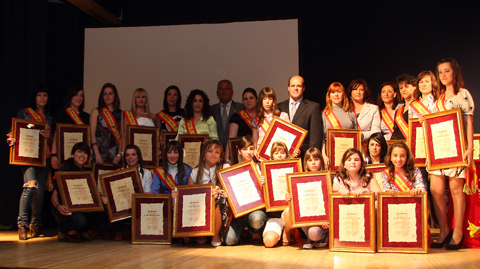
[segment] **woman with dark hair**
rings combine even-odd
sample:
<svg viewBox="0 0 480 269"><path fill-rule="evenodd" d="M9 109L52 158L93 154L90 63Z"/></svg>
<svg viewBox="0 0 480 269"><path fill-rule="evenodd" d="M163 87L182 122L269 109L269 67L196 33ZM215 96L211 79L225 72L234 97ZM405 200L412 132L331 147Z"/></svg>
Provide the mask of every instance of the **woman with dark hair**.
<svg viewBox="0 0 480 269"><path fill-rule="evenodd" d="M83 111L85 106L84 99L85 101L83 87L79 85L71 85L67 90L65 94L64 103L63 108L58 111L55 118L56 123L74 124L85 125L89 125L89 119L90 115ZM59 161L57 157L57 150L55 142L57 138L55 133L54 135L52 149L51 160L51 164L54 169L59 169Z"/></svg>
<svg viewBox="0 0 480 269"><path fill-rule="evenodd" d="M84 241L93 241L89 234L89 230L105 216L105 212L75 212L73 213L67 210L66 206L61 203L61 199L57 189L58 189L57 184L55 181L51 200L53 207L52 212L58 224L58 240L61 242L68 242L68 232L73 230L77 231L81 234ZM73 146L71 153L72 157L68 159L66 165L62 166L59 170L64 172L85 171L90 171L84 167L88 160L91 152L90 148L86 142L79 142Z"/></svg>
<svg viewBox="0 0 480 269"><path fill-rule="evenodd" d="M168 142L163 153L162 166L155 169L154 172L155 172L151 188L152 193L164 193L168 194L178 185L186 185L189 177L192 171L192 168L186 164L183 163L183 150L179 142L175 140L171 140L173 141Z"/></svg>
<svg viewBox="0 0 480 269"><path fill-rule="evenodd" d="M209 134L210 139L217 140L218 136L216 123L210 112L209 98L202 90L196 89L191 91L187 99L185 107L185 116L180 122L177 134L176 140L178 140L178 135L183 134Z"/></svg>
<svg viewBox="0 0 480 269"><path fill-rule="evenodd" d="M20 198L19 213L17 220L19 240L28 240L28 230L30 230L30 237L38 237L40 233L41 220L45 185L47 180L50 164L50 148L52 140L52 133L54 122L47 110L48 98L48 89L43 85L38 85L34 91L31 100L30 107L22 109L17 113L16 118L47 123L47 129L39 132L47 140L46 167L25 166L21 166L23 178L23 190ZM15 145L16 140L11 133L7 133L7 143L11 146Z"/></svg>
<svg viewBox="0 0 480 269"><path fill-rule="evenodd" d="M91 139L92 145L92 149L94 153L95 162L98 164L102 164L105 162L111 162L118 164L121 160L123 153L121 146L122 111L120 108L120 101L116 87L110 83L105 83L102 87L98 100L98 106L92 110L90 117Z"/></svg>
<svg viewBox="0 0 480 269"><path fill-rule="evenodd" d="M395 124L393 130L391 138L395 140L399 139L404 140L408 137L408 121L410 106L411 103L416 100L418 96L416 96L417 83L416 79L413 75L409 74L402 74L396 77L396 81L401 95L404 101L404 103L396 109L394 119Z"/></svg>
<svg viewBox="0 0 480 269"><path fill-rule="evenodd" d="M347 90L347 96L350 100L352 109L355 114L357 118L357 123L362 133L362 139L364 142L367 141L371 134L376 133L381 131L380 127L381 123L378 107L374 105L371 99L371 90L368 85L364 79L354 79L350 84Z"/></svg>
<svg viewBox="0 0 480 269"><path fill-rule="evenodd" d="M366 164L377 164L384 163L385 161L385 157L387 156L388 146L383 134L381 132L377 133L373 133L367 141L366 155L365 160Z"/></svg>
<svg viewBox="0 0 480 269"><path fill-rule="evenodd" d="M180 108L182 98L181 93L178 87L174 85L169 85L166 89L164 93L163 110L157 113L156 116L160 119L161 123L160 128L161 131L170 132L177 132L179 123L184 116L184 109Z"/></svg>
<svg viewBox="0 0 480 269"><path fill-rule="evenodd" d="M230 117L229 134L229 138L244 137L242 136L252 135L252 120L256 117L257 95L256 91L252 88L247 88L243 91L242 98L243 104L245 108L239 112L234 114ZM227 159L226 162L232 164L229 159L230 155L229 147L227 146L225 155Z"/></svg>
<svg viewBox="0 0 480 269"><path fill-rule="evenodd" d="M378 103L377 102L380 113L381 119L381 130L386 140L390 140L393 132L394 126L394 122L395 110L399 107L400 99L400 95L397 84L393 82L385 82L380 85L379 92L377 97Z"/></svg>
<svg viewBox="0 0 480 269"><path fill-rule="evenodd" d="M123 159L123 168L139 167L138 169L141 179L144 194L145 193L151 193L152 177L152 172L148 169L143 167L143 160L141 151L138 146L132 144L128 144L125 148Z"/></svg>

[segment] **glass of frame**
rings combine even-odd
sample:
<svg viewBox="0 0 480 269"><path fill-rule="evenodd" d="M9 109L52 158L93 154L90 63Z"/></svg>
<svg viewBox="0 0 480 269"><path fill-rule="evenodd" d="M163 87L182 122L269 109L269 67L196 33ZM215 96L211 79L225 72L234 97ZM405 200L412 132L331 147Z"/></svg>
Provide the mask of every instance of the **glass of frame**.
<svg viewBox="0 0 480 269"><path fill-rule="evenodd" d="M351 148L355 148L362 151L361 138L361 130L353 129L327 129L327 137L326 141L327 143L326 147L327 151L327 155L330 161L331 170L338 170L342 158L345 151Z"/></svg>
<svg viewBox="0 0 480 269"><path fill-rule="evenodd" d="M134 144L140 148L142 155L143 160L143 164L145 168L154 168L158 167L159 163L158 151L159 147L159 129L155 127L149 127L133 125L126 125L126 138L127 144Z"/></svg>
<svg viewBox="0 0 480 269"><path fill-rule="evenodd" d="M222 188L228 192L228 201L234 217L237 218L259 209L265 208L265 199L260 185L258 172L255 163L253 161L242 163L226 168L217 171L217 177L221 184Z"/></svg>
<svg viewBox="0 0 480 269"><path fill-rule="evenodd" d="M332 184L329 170L321 172L310 172L287 174L287 177L289 193L291 193L292 199L289 204L292 228L315 226L329 223L329 214L328 195L332 190Z"/></svg>
<svg viewBox="0 0 480 269"><path fill-rule="evenodd" d="M410 118L408 125L408 131L407 144L410 149L414 159L415 167L425 167L426 160L426 156L425 143L423 129L422 125L418 119Z"/></svg>
<svg viewBox="0 0 480 269"><path fill-rule="evenodd" d="M239 159L238 148L239 143L241 138L239 137L235 137L237 138L229 138L228 140L228 144L230 156L228 156L233 164L235 164L239 163Z"/></svg>
<svg viewBox="0 0 480 269"><path fill-rule="evenodd" d="M381 190L382 191L383 191L382 174L384 170L385 172L386 167L384 163L379 163L381 164L370 164L366 165L366 170L371 172L373 175L379 186Z"/></svg>
<svg viewBox="0 0 480 269"><path fill-rule="evenodd" d="M178 134L178 140L182 147L184 151L184 160L183 158L184 163L188 165L194 169L199 163L201 154L202 144L210 138L207 134L202 135L186 134Z"/></svg>
<svg viewBox="0 0 480 269"><path fill-rule="evenodd" d="M282 211L287 208L289 203L285 199L285 195L288 191L287 177L286 174L303 172L301 160L298 158L293 159L281 160L261 161L261 167L262 175L265 175L265 181L264 192L266 208L266 212Z"/></svg>
<svg viewBox="0 0 480 269"><path fill-rule="evenodd" d="M374 193L364 194L358 197L351 196L343 196L338 193L333 193L329 195L330 215L330 222L329 245L330 251L361 252L374 253L376 249L376 241L375 198Z"/></svg>
<svg viewBox="0 0 480 269"><path fill-rule="evenodd" d="M387 193L378 193L378 216L377 221L378 233L377 244L378 252L415 253L428 253L428 227L427 192L412 196L409 192L398 192L393 196Z"/></svg>
<svg viewBox="0 0 480 269"><path fill-rule="evenodd" d="M473 141L474 152L473 153L473 160L476 161L480 161L480 134L474 134Z"/></svg>
<svg viewBox="0 0 480 269"><path fill-rule="evenodd" d="M83 142L87 143L89 145L91 144L90 139L90 125L72 124L68 124L56 123L56 139L57 157L61 166L66 164L67 159L71 157L71 151L73 147L76 143Z"/></svg>
<svg viewBox="0 0 480 269"><path fill-rule="evenodd" d="M277 117L274 117L258 149L259 157L264 160L270 160L270 153L272 144L276 141L280 141L284 142L289 150L290 154L293 155L294 150L300 148L308 132L308 131L296 125L283 120Z"/></svg>
<svg viewBox="0 0 480 269"><path fill-rule="evenodd" d="M462 114L460 108L450 110L428 114L426 114L423 126L424 130L426 144L427 166L427 170L433 170L457 167L466 166L467 162L463 158L466 148Z"/></svg>
<svg viewBox="0 0 480 269"><path fill-rule="evenodd" d="M200 185L177 186L178 195L175 201L173 223L173 237L190 237L213 236L215 232L215 199L212 195L212 191L215 186L214 184L204 184Z"/></svg>
<svg viewBox="0 0 480 269"><path fill-rule="evenodd" d="M172 224L172 199L170 194L145 194L133 194L132 201L132 244L171 244Z"/></svg>
<svg viewBox="0 0 480 269"><path fill-rule="evenodd" d="M104 211L103 205L100 198L92 172L56 172L55 174L59 192L63 203L70 212L93 212Z"/></svg>
<svg viewBox="0 0 480 269"><path fill-rule="evenodd" d="M26 165L44 167L46 166L47 140L39 132L43 130L47 130L48 123L12 118L12 137L16 139L15 144L10 149L10 155L9 164L18 165Z"/></svg>
<svg viewBox="0 0 480 269"><path fill-rule="evenodd" d="M132 194L137 193L143 193L141 181L137 167L133 167L100 175L100 181L104 196L108 198L107 209L110 221L113 222L129 218L131 217L132 207Z"/></svg>

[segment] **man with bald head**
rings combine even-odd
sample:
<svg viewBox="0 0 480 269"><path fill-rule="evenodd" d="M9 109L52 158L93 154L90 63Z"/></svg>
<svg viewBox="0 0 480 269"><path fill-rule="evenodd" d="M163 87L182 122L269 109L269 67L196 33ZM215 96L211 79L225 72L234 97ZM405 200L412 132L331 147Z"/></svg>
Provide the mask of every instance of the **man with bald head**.
<svg viewBox="0 0 480 269"><path fill-rule="evenodd" d="M296 125L309 131L301 147L302 155L301 153L302 159L307 149L313 147L320 149L322 149L323 126L320 107L318 103L305 99L303 95L305 91L304 80L301 76L296 75L291 77L288 83L289 99L279 104L278 106L281 111L288 113L291 122Z"/></svg>

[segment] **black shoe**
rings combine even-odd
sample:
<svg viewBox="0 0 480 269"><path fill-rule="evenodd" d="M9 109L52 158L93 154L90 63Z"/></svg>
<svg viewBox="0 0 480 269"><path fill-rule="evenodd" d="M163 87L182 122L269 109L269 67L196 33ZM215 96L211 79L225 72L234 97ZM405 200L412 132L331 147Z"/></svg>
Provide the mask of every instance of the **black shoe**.
<svg viewBox="0 0 480 269"><path fill-rule="evenodd" d="M444 245L451 240L453 233L452 229L447 235L442 242L435 242L431 244L430 248L443 248Z"/></svg>
<svg viewBox="0 0 480 269"><path fill-rule="evenodd" d="M58 241L61 242L69 242L68 239L68 234L66 233L62 233L59 229L58 232Z"/></svg>
<svg viewBox="0 0 480 269"><path fill-rule="evenodd" d="M463 243L464 239L464 235L463 234L461 241L457 244L452 244L448 243L445 248L447 249L445 250L460 250L458 249L462 248Z"/></svg>
<svg viewBox="0 0 480 269"><path fill-rule="evenodd" d="M19 236L19 240L27 240L28 238L27 232L28 230L28 226L22 226L24 225L20 226L19 227L18 232Z"/></svg>
<svg viewBox="0 0 480 269"><path fill-rule="evenodd" d="M30 233L30 237L43 237L43 234L41 234L40 229L40 225L36 224L31 224L29 227Z"/></svg>

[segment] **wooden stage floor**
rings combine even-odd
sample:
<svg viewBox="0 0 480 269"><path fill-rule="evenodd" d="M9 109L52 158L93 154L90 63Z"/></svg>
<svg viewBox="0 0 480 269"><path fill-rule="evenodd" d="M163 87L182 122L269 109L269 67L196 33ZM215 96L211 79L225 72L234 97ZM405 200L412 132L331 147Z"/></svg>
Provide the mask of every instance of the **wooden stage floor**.
<svg viewBox="0 0 480 269"><path fill-rule="evenodd" d="M208 246L189 245L185 246L180 244L168 245L132 245L127 239L117 243L110 237L100 237L91 242L62 243L58 241L54 231L47 231L46 237L19 241L17 231L0 231L0 268L6 268L20 267L25 268L173 268L310 268L321 268L325 267L340 268L480 268L480 249L462 249L458 251L450 251L429 249L430 254L401 254L379 253L371 254L330 252L326 249L303 250L298 246L287 246L268 249L262 246L242 245L231 247L222 246L215 248Z"/></svg>

